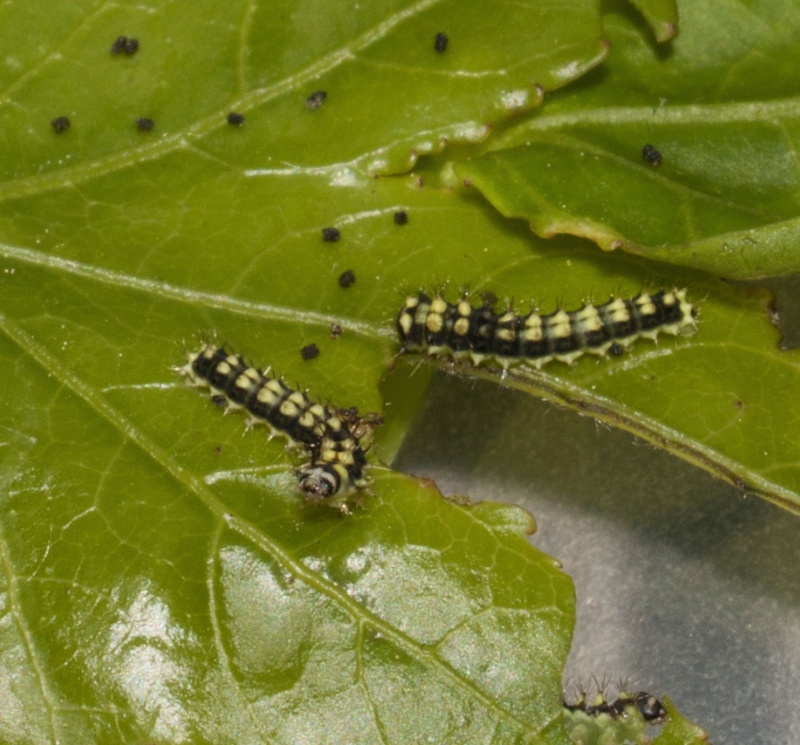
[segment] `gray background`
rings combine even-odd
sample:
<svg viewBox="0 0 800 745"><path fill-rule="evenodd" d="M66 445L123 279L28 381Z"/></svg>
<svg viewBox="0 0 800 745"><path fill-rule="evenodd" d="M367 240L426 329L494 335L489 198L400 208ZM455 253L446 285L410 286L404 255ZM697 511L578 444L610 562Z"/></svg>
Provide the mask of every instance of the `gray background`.
<svg viewBox="0 0 800 745"><path fill-rule="evenodd" d="M476 500L515 502L531 511L539 524L531 543L560 560L576 584L578 607L576 634L566 673L567 689L594 676L627 681L629 685L659 695L667 693L683 713L707 729L714 745L789 745L800 742L800 544L800 519L756 497L747 497L701 470L626 434L600 425L593 420L490 383L436 373L422 410L393 465L406 472L435 479L443 493L464 493Z"/></svg>

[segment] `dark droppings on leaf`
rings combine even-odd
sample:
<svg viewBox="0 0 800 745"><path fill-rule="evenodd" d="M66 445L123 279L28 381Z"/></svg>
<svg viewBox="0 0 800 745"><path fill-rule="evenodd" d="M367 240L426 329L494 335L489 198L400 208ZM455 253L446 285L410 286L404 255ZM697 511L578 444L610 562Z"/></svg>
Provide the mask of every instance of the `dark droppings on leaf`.
<svg viewBox="0 0 800 745"><path fill-rule="evenodd" d="M116 39L111 48L111 53L114 55L118 55L123 54L127 56L133 56L139 50L139 43L138 39L121 36Z"/></svg>
<svg viewBox="0 0 800 745"><path fill-rule="evenodd" d="M342 326L337 323L332 323L330 329L330 336L333 340L340 338L343 332Z"/></svg>
<svg viewBox="0 0 800 745"><path fill-rule="evenodd" d="M227 123L234 126L240 126L244 124L246 118L242 114L234 112L230 112L227 116Z"/></svg>
<svg viewBox="0 0 800 745"><path fill-rule="evenodd" d="M300 352L303 360L307 361L312 360L318 357L320 353L318 346L314 342L301 348Z"/></svg>
<svg viewBox="0 0 800 745"><path fill-rule="evenodd" d="M324 242L337 242L340 240L341 234L337 228L333 227L327 227L322 229L322 237Z"/></svg>
<svg viewBox="0 0 800 745"><path fill-rule="evenodd" d="M318 90L311 94L306 100L306 104L309 109L314 110L320 108L325 101L327 97L327 93L322 90Z"/></svg>
<svg viewBox="0 0 800 745"><path fill-rule="evenodd" d="M436 34L434 42L434 48L437 53L443 53L446 51L448 44L448 36L444 33L440 32Z"/></svg>
<svg viewBox="0 0 800 745"><path fill-rule="evenodd" d="M642 156L648 163L654 167L658 166L662 159L662 153L651 144L646 144L642 150Z"/></svg>
<svg viewBox="0 0 800 745"><path fill-rule="evenodd" d="M154 122L152 119L145 117L140 117L135 120L135 125L137 130L141 132L148 132L154 129Z"/></svg>
<svg viewBox="0 0 800 745"><path fill-rule="evenodd" d="M352 269L348 269L342 273L339 277L338 282L341 288L348 288L354 284L356 280L356 276Z"/></svg>
<svg viewBox="0 0 800 745"><path fill-rule="evenodd" d="M395 224L400 226L408 224L408 214L404 211L399 211L394 214L393 219Z"/></svg>
<svg viewBox="0 0 800 745"><path fill-rule="evenodd" d="M71 124L70 119L65 116L59 116L51 121L51 125L55 132L60 134L66 131L70 128Z"/></svg>

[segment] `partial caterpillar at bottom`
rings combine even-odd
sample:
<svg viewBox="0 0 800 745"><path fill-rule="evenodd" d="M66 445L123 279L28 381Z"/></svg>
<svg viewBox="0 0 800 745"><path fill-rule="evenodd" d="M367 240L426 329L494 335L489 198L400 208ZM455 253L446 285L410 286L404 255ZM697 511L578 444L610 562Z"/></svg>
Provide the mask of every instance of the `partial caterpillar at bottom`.
<svg viewBox="0 0 800 745"><path fill-rule="evenodd" d="M248 415L248 426L265 422L272 433L286 436L290 445L305 448L311 460L297 469L300 488L309 499L320 499L345 494L365 486L366 447L361 441L369 439L374 428L383 422L379 414L359 415L356 408L338 409L311 400L305 393L291 389L279 378L274 377L270 369L264 370L248 365L241 356L229 353L222 347L206 345L199 350L188 354L186 364L176 369L191 387L208 387L215 402L226 404L229 410L243 409Z"/></svg>
<svg viewBox="0 0 800 745"><path fill-rule="evenodd" d="M609 702L604 695L600 693L590 702L584 694L574 703L563 702L563 708L572 713L581 712L589 716L595 716L608 715L611 719L626 718L635 713L645 722L655 724L663 721L667 717L667 712L660 700L648 692L641 691L632 693L620 692L615 700Z"/></svg>
<svg viewBox="0 0 800 745"><path fill-rule="evenodd" d="M587 351L601 356L620 353L641 336L655 340L659 332L688 335L696 330L696 310L686 299L686 290L673 289L652 294L643 292L631 299L614 298L599 307L588 303L576 311L558 310L547 316L534 312L519 316L510 309L498 314L488 302L479 307L472 306L466 296L453 305L440 294L431 297L422 292L407 298L397 318L397 327L404 351L417 351L435 355L449 355L456 359L468 358L476 365L489 358L504 368L527 361L538 368L555 358L570 364Z"/></svg>
<svg viewBox="0 0 800 745"><path fill-rule="evenodd" d="M602 692L590 700L583 693L575 703L569 703L565 700L563 704L563 722L570 740L581 745L599 745L603 743L639 743L652 742L647 732L650 726L664 723L668 717L668 710L656 697L646 692L620 692L615 700L608 700Z"/></svg>

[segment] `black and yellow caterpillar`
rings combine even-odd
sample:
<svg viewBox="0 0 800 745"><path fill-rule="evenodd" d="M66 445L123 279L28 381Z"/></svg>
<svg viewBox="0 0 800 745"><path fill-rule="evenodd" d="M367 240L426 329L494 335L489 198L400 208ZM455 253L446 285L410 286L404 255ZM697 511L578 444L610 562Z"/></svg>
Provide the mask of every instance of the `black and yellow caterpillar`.
<svg viewBox="0 0 800 745"><path fill-rule="evenodd" d="M570 364L587 351L604 357L608 352L619 353L640 337L656 338L660 331L676 335L693 333L696 326L696 310L686 299L686 290L673 289L652 294L643 292L631 299L614 298L602 305L587 304L575 311L558 310L548 316L533 312L521 316L510 310L497 314L489 301L475 308L465 296L458 303L450 303L440 294L430 296L424 293L407 297L397 319L397 328L404 350L469 359L476 365L488 358L505 368L520 362L529 362L538 368L555 358Z"/></svg>
<svg viewBox="0 0 800 745"><path fill-rule="evenodd" d="M365 448L362 441L381 420L378 415L359 416L357 408L339 409L314 401L304 392L293 390L281 379L272 375L271 369L264 370L248 365L241 356L230 353L221 347L206 345L199 350L188 354L186 364L177 369L192 387L209 387L213 399L231 409L241 409L248 413L248 425L265 423L273 433L285 436L291 445L303 448L310 456L310 461L297 469L300 488L308 498L320 499L350 492L363 487L366 482L364 471L366 463Z"/></svg>

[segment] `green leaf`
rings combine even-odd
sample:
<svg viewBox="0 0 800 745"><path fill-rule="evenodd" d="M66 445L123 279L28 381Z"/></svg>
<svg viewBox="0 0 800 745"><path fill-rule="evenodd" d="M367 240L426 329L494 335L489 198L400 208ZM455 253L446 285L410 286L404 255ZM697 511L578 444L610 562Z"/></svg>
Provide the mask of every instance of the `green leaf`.
<svg viewBox="0 0 800 745"><path fill-rule="evenodd" d="M489 216L448 192L422 189L415 178L375 182L363 174L406 169L422 153L484 137L494 118L527 108L598 62L607 51L596 12L578 1L553 7L509 2L504 25L484 26L478 4L373 3L356 14L348 3L121 5L88 2L68 7L36 2L0 10L6 42L0 75L2 138L0 248L3 257L0 352L8 380L0 410L2 495L0 518L3 608L0 739L9 742L418 742L566 742L561 716L561 676L575 616L571 580L526 541L534 521L518 509L496 505L465 506L444 501L433 487L374 466L371 487L350 515L301 503L291 457L257 431L243 438L243 424L184 386L172 370L203 337L212 336L341 406L380 410L379 379L396 350L392 322L409 244L457 222L452 244L477 235L494 241L499 228ZM110 46L121 33L140 41L137 54L111 55ZM319 359L304 363L298 350L312 341L322 350ZM346 268L356 271L357 284L345 291L336 280ZM334 225L343 233L338 244L323 243L321 230ZM401 208L411 212L410 226L395 226L391 216ZM434 51L435 34L448 33L447 52ZM230 111L245 115L241 126L226 123ZM70 128L50 126L55 117L69 117ZM134 125L142 116L154 121L148 132Z"/></svg>
<svg viewBox="0 0 800 745"><path fill-rule="evenodd" d="M561 232L589 238L606 250L622 249L652 259L695 268L736 280L793 273L800 268L797 246L800 235L800 184L795 163L800 135L800 104L795 83L800 72L800 9L762 1L753 9L733 3L691 5L685 9L681 33L666 51L653 46L626 18L611 16L606 26L615 52L597 75L554 101L541 113L492 142L489 155L458 166L457 173L479 188L503 215L525 218L537 234L548 237ZM656 167L641 156L644 145L654 146L662 156Z"/></svg>
<svg viewBox="0 0 800 745"><path fill-rule="evenodd" d="M548 243L493 213L473 191L448 187L430 159L415 176L373 179L373 173L399 173L448 144L476 142L540 102L542 93L564 86L598 64L609 52L597 11L584 2L506 3L501 10L476 3L372 3L356 12L348 3L220 4L57 4L35 1L0 8L4 40L0 106L0 256L0 352L9 383L0 408L0 535L3 605L0 738L12 742L299 742L384 741L567 742L560 718L561 673L570 638L574 603L571 581L524 540L532 519L511 507L451 505L429 486L385 469L428 380L417 360L399 360L393 324L403 292L450 281L520 298L573 305L588 293L634 293L643 286L687 283L688 275L622 255L603 265L577 240ZM759 355L792 386L795 374L785 357L770 357L774 343L762 296L693 278L691 289L703 315L698 338L636 349L622 362L588 360L505 381L629 427L775 500L796 500L794 432L781 392L756 383ZM209 335L337 405L381 411L383 391L395 405L373 453L372 487L350 516L301 504L291 455L195 394L170 369ZM750 374L727 377L732 396L713 400L684 422L668 393L691 405L721 385L716 365L738 360L733 342L745 350ZM742 420L756 432L783 432L763 458L731 428ZM669 7L643 2L639 7L653 28L670 21ZM111 56L110 45L122 33L140 40L137 54ZM299 349L316 342L321 357L303 362ZM345 291L336 279L350 268L357 282ZM71 128L56 134L49 122L68 115ZM339 228L342 240L325 244L321 230ZM245 115L241 127L225 123L229 111ZM153 131L137 131L139 117L153 118ZM446 52L433 49L438 32L448 36ZM393 223L397 210L408 211L409 225Z"/></svg>
<svg viewBox="0 0 800 745"><path fill-rule="evenodd" d="M357 263L360 280L346 292L336 282L338 271L362 251L353 222L334 249L323 243L316 228L282 233L298 265L286 261L287 245L254 256L249 249L198 250L192 243L151 255L164 274L195 266L193 288L59 257L56 252L5 245L3 365L11 374L0 420L5 434L3 515L6 592L17 619L4 640L41 694L9 694L3 710L20 710L3 737L22 737L22 725L47 705L54 713L35 739L108 742L148 737L176 743L195 731L212 741L322 741L335 724L374 740L406 741L432 733L440 741L462 742L466 732L479 741L496 731L500 742L524 735L532 739L560 713L561 674L571 635L573 601L571 581L523 540L533 525L525 513L497 506L462 507L444 502L434 490L375 469L373 487L349 518L327 508L303 508L283 446L255 431L245 438L240 417L223 417L207 398L187 389L169 367L181 363L185 344L201 332L215 331L259 362L272 362L292 379L316 380L316 394L366 409L378 407L376 381L392 350L382 324L358 319L358 308L376 302L369 278L380 271L381 254ZM442 197L387 180L371 187L386 205L365 216L372 239L406 246L397 236L424 234L443 213ZM103 183L48 196L53 226L65 221L78 202L124 190L126 175L116 172ZM142 192L125 197L159 223L175 205L152 191L160 166L146 163L138 174ZM461 225L457 240L496 232L484 213L451 203ZM92 249L122 265L146 256L135 230L123 251L113 254L114 231ZM183 197L185 213L203 221L211 209L202 188ZM313 340L323 350L318 361L302 362L298 348ZM323 198L305 181L306 199L297 208L311 213ZM391 222L392 209L403 204L414 222L400 229ZM239 286L218 295L209 290L221 277ZM313 295L303 312L289 311L300 292ZM254 204L268 203L277 191L249 194ZM341 340L328 335L333 320L345 327ZM383 315L397 299L392 292L378 307ZM422 708L428 716L409 719L405 712ZM273 303L256 301L265 285ZM361 200L361 190L343 192L343 198ZM259 212L234 197L237 210Z"/></svg>
<svg viewBox="0 0 800 745"><path fill-rule="evenodd" d="M111 402L97 389L102 365L79 376L64 370L44 347L16 325L6 321L3 361L20 372L13 393L29 416L11 443L19 468L6 463L3 543L6 566L4 595L15 621L3 630L7 674L31 679L25 688L4 684L3 711L19 711L14 719L2 720L4 741L131 742L148 737L157 741L263 742L340 742L358 732L362 741L413 741L427 735L445 743L487 739L492 732L529 739L560 710L560 672L568 647L573 613L571 581L524 539L535 526L523 511L498 505L462 507L443 501L436 491L390 473L380 474L363 508L346 518L326 508L300 510L286 468L245 468L265 447L259 436L242 440L239 420L221 421L212 441L202 436L211 405L179 387L168 386L159 397L140 386L124 386ZM52 712L36 732L26 729L47 708ZM75 460L75 442L83 442L90 456ZM425 713L409 719L409 709ZM49 410L35 404L52 400Z"/></svg>

